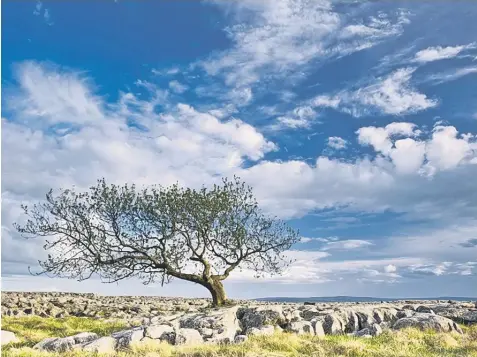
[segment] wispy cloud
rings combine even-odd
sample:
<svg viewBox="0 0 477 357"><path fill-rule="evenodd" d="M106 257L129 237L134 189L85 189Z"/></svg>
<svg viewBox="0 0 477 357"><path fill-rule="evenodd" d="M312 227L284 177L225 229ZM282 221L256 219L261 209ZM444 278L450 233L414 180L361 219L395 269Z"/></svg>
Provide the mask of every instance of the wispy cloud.
<svg viewBox="0 0 477 357"><path fill-rule="evenodd" d="M401 115L414 113L428 109L437 106L438 100L429 98L424 94L417 91L411 84L412 73L416 70L413 68L403 68L397 70L386 76L375 79L374 82L366 86L354 90L344 90L332 96L326 95L319 95L310 101L317 107L328 107L346 112L357 117L367 114L371 114L375 112L391 115Z"/></svg>
<svg viewBox="0 0 477 357"><path fill-rule="evenodd" d="M365 240L342 240L340 241L328 242L323 248L322 246L322 250L346 250L359 249L373 245L374 244L370 242Z"/></svg>
<svg viewBox="0 0 477 357"><path fill-rule="evenodd" d="M460 54L462 51L475 48L476 46L473 42L472 44L457 46L450 46L444 47L440 46L434 47L430 47L423 50L417 52L414 59L415 62L424 63L453 58Z"/></svg>
<svg viewBox="0 0 477 357"><path fill-rule="evenodd" d="M169 88L174 92L180 94L181 94L188 90L188 86L183 84L176 80L172 80L174 81L169 82Z"/></svg>
<svg viewBox="0 0 477 357"><path fill-rule="evenodd" d="M51 17L50 10L46 8L44 8L43 4L41 1L37 1L33 14L36 16L41 16L46 24L50 26L52 26L54 24Z"/></svg>
<svg viewBox="0 0 477 357"><path fill-rule="evenodd" d="M477 66L469 66L465 67L451 70L441 73L433 74L427 77L425 81L429 81L433 84L441 84L447 82L456 80L468 75L473 74L477 74Z"/></svg>

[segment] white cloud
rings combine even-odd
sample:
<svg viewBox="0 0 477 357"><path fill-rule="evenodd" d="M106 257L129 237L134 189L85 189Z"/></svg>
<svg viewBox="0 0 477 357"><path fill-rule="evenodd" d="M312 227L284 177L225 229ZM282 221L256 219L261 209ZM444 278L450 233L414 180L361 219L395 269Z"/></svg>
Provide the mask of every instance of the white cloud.
<svg viewBox="0 0 477 357"><path fill-rule="evenodd" d="M451 126L443 126L437 125L433 130L432 139L426 144L426 156L428 160L427 167L433 171L438 170L448 170L456 167L467 158L469 163L476 155L477 151L477 146L475 142L475 137L462 135L460 139L456 128Z"/></svg>
<svg viewBox="0 0 477 357"><path fill-rule="evenodd" d="M353 94L353 99L366 106L371 106L376 108L386 114L396 115L421 111L433 107L437 105L437 101L429 98L425 95L414 90L410 85L411 76L414 70L409 68L397 70L387 77L380 79L377 83L361 89Z"/></svg>
<svg viewBox="0 0 477 357"><path fill-rule="evenodd" d="M341 99L338 97L332 97L325 95L320 95L315 98L311 102L314 106L319 107L330 107L336 109L337 109L341 102Z"/></svg>
<svg viewBox="0 0 477 357"><path fill-rule="evenodd" d="M371 246L373 243L363 240L342 240L340 241L329 242L321 249L324 250L345 250L358 249Z"/></svg>
<svg viewBox="0 0 477 357"><path fill-rule="evenodd" d="M387 273L395 273L397 271L397 267L395 265L391 264L388 265L384 267L384 271Z"/></svg>
<svg viewBox="0 0 477 357"><path fill-rule="evenodd" d="M328 140L328 146L334 149L339 150L346 148L348 144L348 142L344 139L340 137L329 137Z"/></svg>
<svg viewBox="0 0 477 357"><path fill-rule="evenodd" d="M440 60L454 58L464 50L474 48L476 44L468 44L470 45L453 46L441 47L443 46L430 47L423 50L417 52L415 56L414 61L418 62L423 63L431 62Z"/></svg>
<svg viewBox="0 0 477 357"><path fill-rule="evenodd" d="M419 92L411 86L411 81L412 73L416 70L411 68L403 68L395 71L384 77L380 77L374 80L373 83L355 90L344 90L332 96L326 95L320 95L310 101L311 104L317 107L328 107L345 112L357 117L376 112L389 115L401 115L419 112L434 107L438 104L438 100L429 98L424 94Z"/></svg>
<svg viewBox="0 0 477 357"><path fill-rule="evenodd" d="M431 82L434 84L439 84L459 79L470 74L477 74L477 66L469 66L465 67L456 69L442 73L434 74L430 75L426 80Z"/></svg>
<svg viewBox="0 0 477 357"><path fill-rule="evenodd" d="M169 82L169 88L176 93L181 94L188 90L188 86L183 84L176 80L174 80Z"/></svg>
<svg viewBox="0 0 477 357"><path fill-rule="evenodd" d="M53 23L51 17L50 10L46 8L43 7L43 3L41 1L37 1L33 13L36 16L42 16L46 24L50 26L54 24Z"/></svg>
<svg viewBox="0 0 477 357"><path fill-rule="evenodd" d="M383 154L382 158L365 158L345 161L321 156L310 164L300 160L255 162L277 147L255 128L237 119L222 121L215 116L182 103L173 104L168 97L151 86L152 97L147 101L139 99L131 93L122 93L117 103L106 103L94 93L92 83L78 74L28 62L18 68L18 88L9 88L9 99L2 125L3 152L16 154L3 156L2 209L2 237L4 261L10 272L25 266L26 261L35 264L39 249L36 245L18 239L10 224L20 218L19 204L42 199L49 188L69 187L75 185L80 189L88 187L100 176L114 183L134 182L139 185L154 183L170 184L175 182L194 187L214 182L221 176L237 174L251 184L263 208L283 218L300 216L312 210L330 208L348 211L380 212L389 210L417 218L436 219L441 223L476 215L475 165L469 165L476 153L472 135L458 136L455 128L438 126L429 139L422 139L430 156L427 163L436 169L431 180L416 172L403 179L391 162L397 160L392 150L402 150L399 136L408 136L417 142L418 129L410 123L393 123L383 128L375 128L367 134L367 141ZM400 269L404 265L398 260L362 261L358 263L340 262L342 269L322 252L314 252L318 263L309 270L302 271L306 259L293 252L304 263L291 269L280 282L291 281L295 275L302 281L323 282L334 279L328 271L358 274L365 266L370 276L392 264ZM336 250L340 247L357 248L356 243L321 238L316 240ZM435 263L423 258L429 254L417 247L422 256L413 256L408 265ZM160 115L153 109L159 102L165 109ZM384 138L377 142L373 136L384 131ZM21 247L21 256L11 253ZM127 125L127 120L134 122L138 127ZM460 185L451 184L457 177ZM62 135L53 134L61 128ZM443 149L451 144L452 150ZM242 164L245 159L249 160L246 166Z"/></svg>
<svg viewBox="0 0 477 357"><path fill-rule="evenodd" d="M320 123L316 121L317 113L309 106L299 106L294 109L283 116L280 116L276 118L277 123L270 125L269 128L273 130L290 129L309 128L312 123Z"/></svg>
<svg viewBox="0 0 477 357"><path fill-rule="evenodd" d="M415 131L416 125L412 123L400 122L396 122L389 124L385 127L362 127L356 132L358 135L358 142L363 145L371 145L375 151L387 154L391 152L393 144L391 141L391 137L397 135L405 136L406 137L419 135L419 131Z"/></svg>
<svg viewBox="0 0 477 357"><path fill-rule="evenodd" d="M463 162L471 163L476 154L477 145L475 142L475 136L471 135L462 135L458 138L458 133L456 127L448 126L436 125L433 130L431 139L425 140L417 140L408 138L392 141L392 136L398 134L404 136L416 136L420 134L420 131L416 130L414 124L410 123L391 123L384 128L370 127L365 127L361 128L357 131L359 143L363 145L371 145L375 151L380 153L390 158L399 173L408 174L416 173L421 170L429 174L433 174L438 170L446 170L453 169Z"/></svg>
<svg viewBox="0 0 477 357"><path fill-rule="evenodd" d="M266 0L262 1L231 1L227 2L213 1L235 20L236 24L228 27L225 31L234 44L232 49L219 53L209 59L199 63L209 75L224 75L226 86L247 86L259 80L265 72L268 76L285 77L295 69L308 64L314 60L321 60L336 56L340 56L371 47L383 39L401 33L403 25L407 22L407 14L401 12L394 18L381 12L379 18L372 16L362 20L366 23L344 25L340 14L334 10L333 2L326 0L281 0L277 1Z"/></svg>

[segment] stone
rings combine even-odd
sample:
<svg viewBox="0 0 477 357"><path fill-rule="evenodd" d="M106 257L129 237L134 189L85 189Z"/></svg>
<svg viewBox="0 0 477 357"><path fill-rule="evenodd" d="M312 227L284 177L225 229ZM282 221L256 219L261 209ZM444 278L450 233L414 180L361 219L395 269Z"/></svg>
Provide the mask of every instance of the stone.
<svg viewBox="0 0 477 357"><path fill-rule="evenodd" d="M100 337L95 333L88 332L84 332L82 333L81 333L71 336L74 340L75 344L79 344L86 343L97 339Z"/></svg>
<svg viewBox="0 0 477 357"><path fill-rule="evenodd" d="M237 333L241 331L240 322L237 317L237 313L238 307L229 308L216 310L205 313L186 315L179 319L179 328L188 328L203 331L201 334L205 339L206 341L223 342L228 343L233 341Z"/></svg>
<svg viewBox="0 0 477 357"><path fill-rule="evenodd" d="M415 311L417 312L424 313L429 313L434 314L434 312L430 307L421 305L417 307Z"/></svg>
<svg viewBox="0 0 477 357"><path fill-rule="evenodd" d="M302 316L302 318L308 321L311 321L313 318L326 315L327 314L323 312L318 310L317 308L313 307L314 308L309 308L302 311L300 315Z"/></svg>
<svg viewBox="0 0 477 357"><path fill-rule="evenodd" d="M271 325L266 325L259 328L253 327L247 329L247 335L256 335L254 336L261 335L273 335L275 332L275 327Z"/></svg>
<svg viewBox="0 0 477 357"><path fill-rule="evenodd" d="M2 346L10 343L14 343L19 342L19 340L14 333L9 331L1 330L1 335L0 342Z"/></svg>
<svg viewBox="0 0 477 357"><path fill-rule="evenodd" d="M417 328L422 330L431 329L440 332L456 332L462 334L462 330L460 328L455 322L450 319L437 315L426 313L416 313L411 317L407 317L399 319L392 327L392 329L397 330L410 327Z"/></svg>
<svg viewBox="0 0 477 357"><path fill-rule="evenodd" d="M289 313L289 314L286 315L287 320L289 320L291 322L299 321L303 319L302 318L300 311L296 310L294 310Z"/></svg>
<svg viewBox="0 0 477 357"><path fill-rule="evenodd" d="M345 322L342 317L338 314L336 313L332 313L334 314L329 314L324 317L323 327L325 334L332 335L343 334L344 332Z"/></svg>
<svg viewBox="0 0 477 357"><path fill-rule="evenodd" d="M283 314L283 310L281 306L262 306L254 308L247 308L242 311L238 311L237 316L242 315L241 322L245 330L247 330L250 328L260 328L267 325L281 325L285 324L286 320Z"/></svg>
<svg viewBox="0 0 477 357"><path fill-rule="evenodd" d="M346 320L344 328L344 332L349 333L357 331L360 329L359 320L359 318L357 314L353 311L347 311L344 316Z"/></svg>
<svg viewBox="0 0 477 357"><path fill-rule="evenodd" d="M323 326L323 320L321 319L313 319L311 322L312 326L314 330L314 334L317 336L321 337L325 336L325 332Z"/></svg>
<svg viewBox="0 0 477 357"><path fill-rule="evenodd" d="M132 344L139 343L145 336L145 331L143 327L135 328L114 333L110 336L117 340L116 349L129 348Z"/></svg>
<svg viewBox="0 0 477 357"><path fill-rule="evenodd" d="M107 354L114 353L116 348L117 342L116 338L110 337L102 337L98 339L91 342L89 342L79 346L80 349L84 351L96 353L102 353Z"/></svg>
<svg viewBox="0 0 477 357"><path fill-rule="evenodd" d="M200 344L204 342L203 338L197 330L188 328L179 328L176 333L175 344L176 345L189 345Z"/></svg>
<svg viewBox="0 0 477 357"><path fill-rule="evenodd" d="M33 348L41 351L56 352L65 352L71 350L75 344L75 340L73 337L57 338L47 338L43 340L36 344Z"/></svg>
<svg viewBox="0 0 477 357"><path fill-rule="evenodd" d="M247 341L248 340L248 336L244 335L236 335L234 339L234 343L243 343Z"/></svg>
<svg viewBox="0 0 477 357"><path fill-rule="evenodd" d="M399 319L407 317L411 317L415 312L412 310L402 310L397 312L397 318Z"/></svg>
<svg viewBox="0 0 477 357"><path fill-rule="evenodd" d="M356 315L358 316L359 321L359 325L361 329L369 327L376 323L373 310L369 309L362 309L358 311L356 311Z"/></svg>
<svg viewBox="0 0 477 357"><path fill-rule="evenodd" d="M175 332L173 327L168 325L151 325L147 327L146 327L145 331L144 336L145 337L153 339L157 339L162 341L166 341L170 343L171 344L173 344L175 340Z"/></svg>
<svg viewBox="0 0 477 357"><path fill-rule="evenodd" d="M315 332L311 322L307 321L295 321L291 323L287 326L287 330L298 335L307 334L315 335Z"/></svg>

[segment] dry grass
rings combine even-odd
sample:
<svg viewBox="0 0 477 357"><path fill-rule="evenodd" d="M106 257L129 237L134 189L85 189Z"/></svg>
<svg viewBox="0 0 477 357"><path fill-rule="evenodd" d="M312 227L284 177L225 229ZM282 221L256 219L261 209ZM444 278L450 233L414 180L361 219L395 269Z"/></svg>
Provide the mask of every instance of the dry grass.
<svg viewBox="0 0 477 357"><path fill-rule="evenodd" d="M426 357L477 357L477 326L464 328L465 332L464 336L449 334L441 334L429 331L424 332L412 329L405 330L393 333L385 333L378 337L370 339L363 339L344 336L328 336L324 338L278 333L272 336L253 337L243 344L233 345L207 345L180 347L171 346L166 343L152 342L136 345L131 350L115 353L117 357L276 357ZM96 320L81 318L51 319L31 318L2 318L2 328L16 333L22 342L4 347L1 356L22 357L32 356L37 357L64 357L97 356L81 352L71 352L59 354L51 353L43 353L33 350L31 346L43 338L55 336L65 336L86 331L94 332L104 336L114 331L123 329L124 325L116 323L106 323Z"/></svg>

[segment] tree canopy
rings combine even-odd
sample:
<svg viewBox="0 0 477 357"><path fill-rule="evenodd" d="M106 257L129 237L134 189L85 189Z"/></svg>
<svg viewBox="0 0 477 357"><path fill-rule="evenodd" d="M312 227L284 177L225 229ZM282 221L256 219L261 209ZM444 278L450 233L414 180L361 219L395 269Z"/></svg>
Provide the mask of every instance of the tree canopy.
<svg viewBox="0 0 477 357"><path fill-rule="evenodd" d="M42 271L38 273L77 279L81 281L97 275L105 282L113 282L137 276L145 285L160 280L163 285L176 278L200 284L210 291L215 306L225 304L226 296L222 282L236 269L251 269L259 276L264 273L278 274L290 263L282 254L299 240L298 232L277 218L264 215L259 208L251 188L236 177L232 180L223 179L223 184L197 190L181 187L177 184L166 187L158 185L137 189L135 185L108 185L103 178L87 192L77 192L73 189L61 190L56 197L51 189L46 196L46 201L35 204L30 210L27 206L22 206L29 219L24 226L14 226L25 237L48 237L43 248L49 252L46 261L39 261Z"/></svg>

